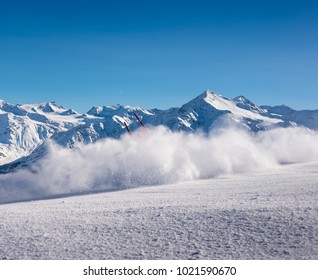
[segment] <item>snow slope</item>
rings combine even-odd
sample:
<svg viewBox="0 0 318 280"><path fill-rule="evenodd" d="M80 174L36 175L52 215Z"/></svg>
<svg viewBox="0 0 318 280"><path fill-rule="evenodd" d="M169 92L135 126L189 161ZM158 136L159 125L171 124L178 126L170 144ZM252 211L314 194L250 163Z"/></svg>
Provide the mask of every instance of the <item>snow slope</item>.
<svg viewBox="0 0 318 280"><path fill-rule="evenodd" d="M85 123L89 118L79 114L72 110L68 110L54 102L37 104L13 105L1 100L0 101L0 164L4 164L13 161L22 157L28 155L46 140L59 132L68 130L74 127Z"/></svg>
<svg viewBox="0 0 318 280"><path fill-rule="evenodd" d="M306 127L314 130L318 130L318 110L305 110L297 111L287 106L281 105L283 106L273 106L275 107L267 106L262 106L262 108L266 109L268 114L276 115L276 117L280 118L286 122L292 122L296 124L297 125Z"/></svg>
<svg viewBox="0 0 318 280"><path fill-rule="evenodd" d="M213 179L194 181L163 186L146 187L121 191L74 197L0 205L0 259L318 259L318 161L310 162L286 165L265 171L223 176Z"/></svg>

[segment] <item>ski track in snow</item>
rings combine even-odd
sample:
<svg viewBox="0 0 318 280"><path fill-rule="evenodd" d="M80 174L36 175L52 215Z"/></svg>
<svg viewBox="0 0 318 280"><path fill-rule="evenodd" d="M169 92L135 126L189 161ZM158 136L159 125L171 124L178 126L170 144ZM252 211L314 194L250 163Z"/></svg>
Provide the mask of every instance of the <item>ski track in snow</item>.
<svg viewBox="0 0 318 280"><path fill-rule="evenodd" d="M146 187L91 195L0 205L0 259L318 259L318 161L287 165L267 171L224 176L214 179L195 181L163 186Z"/></svg>

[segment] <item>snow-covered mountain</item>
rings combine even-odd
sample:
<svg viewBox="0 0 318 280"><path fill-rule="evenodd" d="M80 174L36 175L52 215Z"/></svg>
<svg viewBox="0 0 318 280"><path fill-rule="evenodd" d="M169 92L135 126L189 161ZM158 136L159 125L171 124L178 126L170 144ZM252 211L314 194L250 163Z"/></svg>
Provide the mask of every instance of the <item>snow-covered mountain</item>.
<svg viewBox="0 0 318 280"><path fill-rule="evenodd" d="M283 127L292 126L304 126L318 131L318 110L312 111L297 111L285 106L259 106L242 96L233 99L227 98L208 90L179 108L171 108L167 110L160 110L156 109L148 110L140 107L120 106L122 105L93 107L87 114L80 114L71 109L67 109L53 102L37 104L12 105L4 101L0 101L0 166L0 172L8 172L16 166L23 165L42 156L45 152L45 148L41 146L45 140L51 138L60 145L71 148L78 142L90 143L106 137L119 138L122 134L127 133L125 122L132 132L141 127L135 116L136 113L147 127L163 125L174 131L194 132L199 131L207 133L214 127L230 122L234 123L254 132L279 126Z"/></svg>
<svg viewBox="0 0 318 280"><path fill-rule="evenodd" d="M260 107L266 110L268 115L272 115L276 116L280 118L285 122L290 123L292 123L299 126L303 126L314 130L318 130L318 110L305 110L297 111L287 106L284 105L280 106L273 106L275 107L267 106L262 106Z"/></svg>
<svg viewBox="0 0 318 280"><path fill-rule="evenodd" d="M264 130L278 126L288 126L292 124L286 119L282 119L279 115L271 113L264 108L259 107L247 99L241 96L234 99L230 99L217 94L208 90L180 107L163 110L156 109L148 110L138 107L123 106L119 105L113 106L101 106L92 108L87 114L98 118L96 121L84 124L54 135L53 138L56 142L64 146L73 147L76 142L90 143L105 137L119 138L122 134L126 132L125 122L131 131L137 130L141 126L135 116L136 113L146 126L154 126L163 125L167 127L172 131L194 132L198 130L207 133L220 121L220 119L240 125L252 131Z"/></svg>
<svg viewBox="0 0 318 280"><path fill-rule="evenodd" d="M97 118L87 115L83 115L79 114L73 110L68 110L54 102L36 104L14 105L8 103L0 99L0 164L8 163L29 154L47 139L60 132L67 131L79 125L87 123Z"/></svg>

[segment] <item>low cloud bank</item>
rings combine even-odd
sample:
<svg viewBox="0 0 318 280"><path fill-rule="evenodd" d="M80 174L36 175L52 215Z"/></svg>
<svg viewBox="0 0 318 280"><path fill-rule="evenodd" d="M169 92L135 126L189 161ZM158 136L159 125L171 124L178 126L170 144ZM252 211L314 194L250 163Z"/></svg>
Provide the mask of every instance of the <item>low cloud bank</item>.
<svg viewBox="0 0 318 280"><path fill-rule="evenodd" d="M233 128L217 129L208 136L197 134L171 133L163 127L137 131L133 136L125 135L120 140L108 139L87 145L78 145L74 151L62 148L53 143L47 142L48 155L30 170L26 169L13 173L0 176L0 203L41 198L58 195L63 195L99 191L116 190L147 185L157 185L197 179L212 178L224 174L240 173L271 168L283 163L290 163L313 160L318 158L318 135L305 129L299 128L283 128L262 132L252 135L241 129Z"/></svg>

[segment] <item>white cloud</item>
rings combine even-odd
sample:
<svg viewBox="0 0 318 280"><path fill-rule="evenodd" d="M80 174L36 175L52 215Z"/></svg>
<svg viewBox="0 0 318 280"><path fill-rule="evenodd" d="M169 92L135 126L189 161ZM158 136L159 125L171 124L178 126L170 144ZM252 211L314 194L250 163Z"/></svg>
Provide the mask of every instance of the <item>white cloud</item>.
<svg viewBox="0 0 318 280"><path fill-rule="evenodd" d="M30 170L21 170L15 173L0 176L0 203L20 200L41 198L51 196L96 191L116 190L147 185L154 185L171 183L180 181L215 177L223 174L236 173L272 168L282 163L287 163L312 160L318 157L318 135L301 128L282 128L259 133L254 136L241 129L235 128L217 129L208 136L196 134L171 133L161 126L153 129L140 130L132 136L126 135L119 140L109 139L103 140L93 144L77 146L75 150L64 149L52 143L48 144L49 154Z"/></svg>

